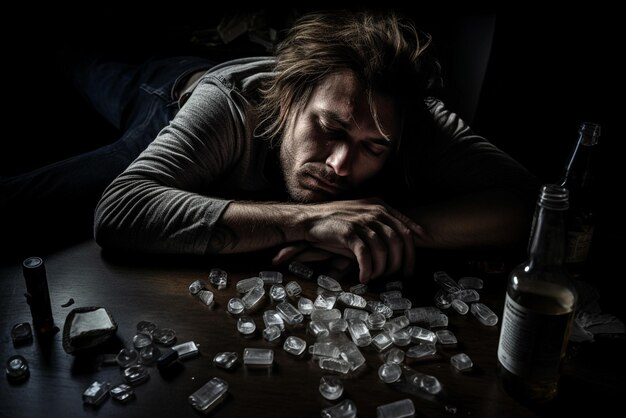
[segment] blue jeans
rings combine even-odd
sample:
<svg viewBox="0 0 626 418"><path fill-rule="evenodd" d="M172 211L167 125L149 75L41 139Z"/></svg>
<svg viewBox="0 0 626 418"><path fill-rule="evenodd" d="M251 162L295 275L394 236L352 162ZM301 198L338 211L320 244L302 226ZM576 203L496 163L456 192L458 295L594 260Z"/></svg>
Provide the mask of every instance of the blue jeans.
<svg viewBox="0 0 626 418"><path fill-rule="evenodd" d="M71 78L76 88L95 109L122 133L120 138L115 142L84 154L78 155L14 177L0 178L0 230L16 229L16 236L33 233L39 235L48 233L52 223L58 230L53 233L63 233L77 228L90 229L95 206L106 186L134 160L172 119L178 111L178 103L175 94L191 73L211 68L215 63L199 57L175 57L149 61L139 66L109 62L99 59L92 59L73 68Z"/></svg>

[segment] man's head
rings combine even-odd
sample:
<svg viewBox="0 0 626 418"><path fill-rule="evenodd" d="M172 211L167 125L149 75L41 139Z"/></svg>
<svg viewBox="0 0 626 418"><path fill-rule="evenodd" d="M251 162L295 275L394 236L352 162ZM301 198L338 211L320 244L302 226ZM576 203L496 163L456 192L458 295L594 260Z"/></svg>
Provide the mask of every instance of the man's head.
<svg viewBox="0 0 626 418"><path fill-rule="evenodd" d="M428 71L424 71L421 56L431 39L422 40L412 25L393 14L336 12L306 15L296 23L278 49L275 76L266 88L261 108L263 135L280 144L280 160L289 194L295 200L306 202L331 200L357 188L380 172L398 148L402 138L406 115L423 103L424 92L431 81Z"/></svg>

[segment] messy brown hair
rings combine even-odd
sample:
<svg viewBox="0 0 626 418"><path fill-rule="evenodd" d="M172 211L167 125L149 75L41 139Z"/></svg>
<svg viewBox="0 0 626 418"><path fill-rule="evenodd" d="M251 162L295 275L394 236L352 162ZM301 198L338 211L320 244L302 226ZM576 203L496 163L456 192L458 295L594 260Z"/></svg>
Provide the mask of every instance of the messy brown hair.
<svg viewBox="0 0 626 418"><path fill-rule="evenodd" d="M380 123L373 104L374 93L379 93L391 97L399 108L403 120L407 110L423 101L426 91L438 81L438 64L431 58L423 58L431 40L430 36L418 31L412 22L392 12L348 11L313 12L300 18L292 27L277 49L276 54L277 61L273 76L262 89L262 99L259 106L259 123L256 135L279 142L287 126L290 115L299 113L306 104L315 86L328 75L343 70L352 70L363 84L374 120L380 130Z"/></svg>

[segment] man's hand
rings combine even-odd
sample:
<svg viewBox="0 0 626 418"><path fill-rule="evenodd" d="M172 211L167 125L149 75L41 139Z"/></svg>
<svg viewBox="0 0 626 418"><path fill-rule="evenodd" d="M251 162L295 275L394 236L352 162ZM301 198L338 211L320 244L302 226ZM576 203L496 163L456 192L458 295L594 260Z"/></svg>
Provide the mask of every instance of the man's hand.
<svg viewBox="0 0 626 418"><path fill-rule="evenodd" d="M316 248L357 260L359 267L359 279L363 284L371 279L391 274L402 270L405 275L410 275L413 271L415 259L415 248L414 239L424 233L423 229L407 217L378 199L336 201L308 206L306 219L304 223L304 240ZM280 259L287 259L291 252L287 251L283 255L279 254Z"/></svg>

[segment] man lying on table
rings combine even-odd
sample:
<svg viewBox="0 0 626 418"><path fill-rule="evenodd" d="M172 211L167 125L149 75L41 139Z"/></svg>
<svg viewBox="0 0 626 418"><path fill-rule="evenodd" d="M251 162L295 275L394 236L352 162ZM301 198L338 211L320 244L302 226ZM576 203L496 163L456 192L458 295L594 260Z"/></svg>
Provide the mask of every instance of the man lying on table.
<svg viewBox="0 0 626 418"><path fill-rule="evenodd" d="M429 89L438 82L438 65L426 51L431 38L419 33L411 23L394 14L356 13L312 14L299 19L272 57L245 58L227 62L190 77L191 85L181 96L181 109L144 152L106 189L96 209L95 238L102 247L159 253L237 253L275 247L279 250L273 262L280 263L302 256L302 260L343 256L357 261L360 282L395 273L411 274L419 248L463 248L512 245L525 239L536 189L533 176L505 153L472 132L468 126L438 100L428 96Z"/></svg>

